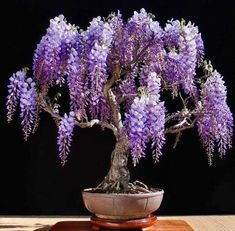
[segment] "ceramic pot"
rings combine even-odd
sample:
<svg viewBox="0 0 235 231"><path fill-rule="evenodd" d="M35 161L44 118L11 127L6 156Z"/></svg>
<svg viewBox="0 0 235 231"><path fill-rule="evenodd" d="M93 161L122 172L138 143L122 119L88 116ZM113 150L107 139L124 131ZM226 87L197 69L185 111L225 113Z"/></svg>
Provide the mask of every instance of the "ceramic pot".
<svg viewBox="0 0 235 231"><path fill-rule="evenodd" d="M83 200L86 207L89 211L97 216L97 217L107 219L120 220L137 219L146 217L158 209L161 203L163 197L164 191L160 189L154 192L137 194L125 194L119 193L121 194L98 193L92 192L92 189L85 189L82 193Z"/></svg>

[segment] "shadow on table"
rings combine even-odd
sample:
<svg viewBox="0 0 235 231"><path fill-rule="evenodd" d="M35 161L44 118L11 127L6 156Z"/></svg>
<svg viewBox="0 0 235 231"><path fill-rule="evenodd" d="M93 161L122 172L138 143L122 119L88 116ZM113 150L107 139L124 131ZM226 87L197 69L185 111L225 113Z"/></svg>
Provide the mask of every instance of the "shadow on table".
<svg viewBox="0 0 235 231"><path fill-rule="evenodd" d="M35 229L34 231L49 231L51 227L52 226L47 225L46 226Z"/></svg>
<svg viewBox="0 0 235 231"><path fill-rule="evenodd" d="M21 225L0 225L0 230L5 229L5 230L14 229L16 231L22 231L26 229L24 228L30 228L29 226ZM49 231L51 227L52 226L46 225L46 226L38 224L36 225L42 226L32 231Z"/></svg>

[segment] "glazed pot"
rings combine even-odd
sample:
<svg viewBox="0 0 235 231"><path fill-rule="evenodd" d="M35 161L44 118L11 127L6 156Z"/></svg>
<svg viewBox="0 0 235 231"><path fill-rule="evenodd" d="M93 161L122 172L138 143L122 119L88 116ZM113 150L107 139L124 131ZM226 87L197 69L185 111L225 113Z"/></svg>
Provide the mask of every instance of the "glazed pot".
<svg viewBox="0 0 235 231"><path fill-rule="evenodd" d="M124 220L144 218L146 217L158 209L161 203L163 197L164 191L159 189L153 192L148 193L132 194L125 194L119 193L121 194L97 193L92 191L92 189L85 189L82 193L83 200L85 205L87 209L97 217L106 219L119 220Z"/></svg>

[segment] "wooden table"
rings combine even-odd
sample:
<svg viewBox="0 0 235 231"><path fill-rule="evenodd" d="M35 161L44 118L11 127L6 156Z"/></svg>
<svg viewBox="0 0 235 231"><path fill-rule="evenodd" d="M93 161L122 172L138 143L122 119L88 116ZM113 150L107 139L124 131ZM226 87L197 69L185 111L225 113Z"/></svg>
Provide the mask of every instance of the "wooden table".
<svg viewBox="0 0 235 231"><path fill-rule="evenodd" d="M39 217L33 216L27 216L22 217L14 216L0 216L0 230L3 231L49 231L50 227L56 223L60 221L66 221L87 220L90 218L86 217L78 217L80 218L74 217L65 216L55 217L49 216L45 217L37 216ZM187 222L195 231L235 231L235 215L228 215L226 216L180 216L165 217L163 216L157 218L160 220L183 220Z"/></svg>

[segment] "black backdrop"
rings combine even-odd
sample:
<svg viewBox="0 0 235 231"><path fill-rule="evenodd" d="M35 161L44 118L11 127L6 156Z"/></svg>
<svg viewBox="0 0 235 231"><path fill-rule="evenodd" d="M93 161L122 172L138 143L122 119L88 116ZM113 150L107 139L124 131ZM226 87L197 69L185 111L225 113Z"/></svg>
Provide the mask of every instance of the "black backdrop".
<svg viewBox="0 0 235 231"><path fill-rule="evenodd" d="M18 118L10 124L6 124L6 113L5 106L8 78L12 73L25 66L31 66L33 52L49 24L49 19L63 13L68 21L85 28L93 17L100 15L107 16L110 11L115 11L119 9L125 18L131 16L134 10L138 10L143 7L148 11L153 13L162 26L169 18L192 20L198 26L205 43L206 57L211 60L216 68L224 77L228 90L228 102L235 116L235 96L235 10L230 1L197 0L193 1L180 0L174 1L155 0L151 1L129 1L125 0L113 1L82 1L74 0L58 1L11 0L1 7L1 47L0 110L0 133L1 137L0 162L0 214L34 214L39 215L54 214L75 215L88 214L82 203L80 191L84 188L97 185L108 170L110 153L115 143L111 133L107 131L101 132L98 126L92 129L76 129L70 160L65 167L61 167L58 159L56 141L57 134L55 125L48 115L43 114L38 132L26 143L23 139ZM130 164L132 178L140 180L154 187L162 187L165 191L165 197L157 214L230 214L235 213L235 154L233 149L222 160L216 156L212 167L208 167L207 158L198 140L196 130L193 129L184 133L182 141L175 150L171 149L172 139L169 139L164 150L164 154L159 164L153 164L150 155L135 168Z"/></svg>

